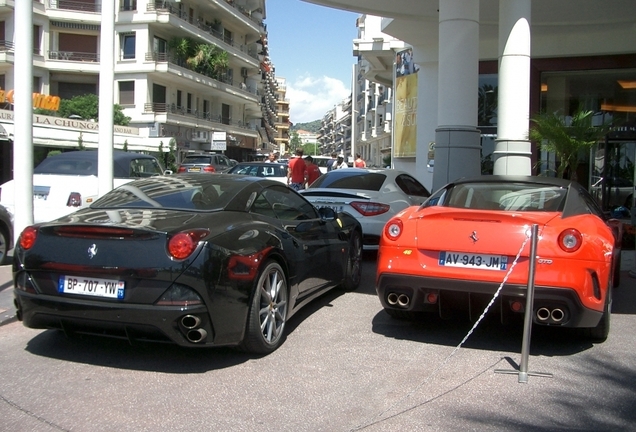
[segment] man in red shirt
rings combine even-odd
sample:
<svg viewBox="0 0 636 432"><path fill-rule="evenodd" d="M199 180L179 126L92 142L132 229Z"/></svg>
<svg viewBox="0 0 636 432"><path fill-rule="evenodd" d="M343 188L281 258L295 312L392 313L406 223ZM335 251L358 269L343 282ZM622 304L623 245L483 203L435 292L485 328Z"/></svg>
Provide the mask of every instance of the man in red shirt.
<svg viewBox="0 0 636 432"><path fill-rule="evenodd" d="M290 159L288 166L287 183L289 187L297 191L303 189L306 182L306 165L304 159L302 158L303 154L303 149L298 149L294 152L296 156Z"/></svg>
<svg viewBox="0 0 636 432"><path fill-rule="evenodd" d="M317 165L313 163L313 158L309 155L305 157L307 177L307 186L309 186L321 175L321 171Z"/></svg>

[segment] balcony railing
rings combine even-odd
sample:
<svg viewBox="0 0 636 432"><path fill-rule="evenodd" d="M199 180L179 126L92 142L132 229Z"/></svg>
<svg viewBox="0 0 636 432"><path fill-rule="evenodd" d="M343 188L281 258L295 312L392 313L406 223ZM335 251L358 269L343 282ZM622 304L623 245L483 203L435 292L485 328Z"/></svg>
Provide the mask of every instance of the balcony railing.
<svg viewBox="0 0 636 432"><path fill-rule="evenodd" d="M156 113L161 114L166 113L190 117L214 123L239 127L241 128L255 130L255 126L239 121L232 121L232 117L226 117L208 112L202 112L197 109L193 109L182 106L178 106L174 103L170 104L166 103L146 103L144 106L144 112L149 113Z"/></svg>
<svg viewBox="0 0 636 432"><path fill-rule="evenodd" d="M145 61L153 61L161 63L170 63L189 70L196 73L199 73L192 70L183 60L174 58L170 53L160 52L147 52L145 56ZM245 85L242 81L238 85L234 85L233 77L226 73L227 74L221 74L215 77L204 75L211 79L231 86L255 95L259 95L257 88Z"/></svg>
<svg viewBox="0 0 636 432"><path fill-rule="evenodd" d="M13 42L5 40L0 40L0 52L4 52L9 51L13 52L14 50L14 46Z"/></svg>
<svg viewBox="0 0 636 432"><path fill-rule="evenodd" d="M96 1L93 3L88 3L79 1L69 0L49 0L49 8L54 9L66 10L82 12L90 12L101 13L101 1Z"/></svg>
<svg viewBox="0 0 636 432"><path fill-rule="evenodd" d="M99 54L95 53L90 53L70 51L49 51L49 60L74 61L84 62L99 63Z"/></svg>

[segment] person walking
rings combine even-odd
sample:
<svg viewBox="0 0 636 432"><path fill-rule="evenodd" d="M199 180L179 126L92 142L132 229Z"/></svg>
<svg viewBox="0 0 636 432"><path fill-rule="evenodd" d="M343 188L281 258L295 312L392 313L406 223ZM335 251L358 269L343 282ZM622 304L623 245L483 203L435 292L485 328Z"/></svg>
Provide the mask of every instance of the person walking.
<svg viewBox="0 0 636 432"><path fill-rule="evenodd" d="M321 173L319 167L313 163L313 156L309 155L305 157L306 168L307 180L307 187L311 185L314 181L320 177Z"/></svg>
<svg viewBox="0 0 636 432"><path fill-rule="evenodd" d="M333 152L331 154L331 158L328 162L327 160L327 171L332 171L334 168L335 170L335 165L337 158L337 153Z"/></svg>
<svg viewBox="0 0 636 432"><path fill-rule="evenodd" d="M366 168L366 162L361 158L361 154L357 153L356 154L356 158L354 162L354 167L359 168Z"/></svg>
<svg viewBox="0 0 636 432"><path fill-rule="evenodd" d="M344 156L342 155L338 155L337 158L336 162L334 164L334 168L332 169L339 169L348 168L348 164L344 161Z"/></svg>
<svg viewBox="0 0 636 432"><path fill-rule="evenodd" d="M306 182L306 164L303 158L303 150L299 148L295 152L295 156L289 160L288 166L287 183L289 187L297 191L303 189Z"/></svg>

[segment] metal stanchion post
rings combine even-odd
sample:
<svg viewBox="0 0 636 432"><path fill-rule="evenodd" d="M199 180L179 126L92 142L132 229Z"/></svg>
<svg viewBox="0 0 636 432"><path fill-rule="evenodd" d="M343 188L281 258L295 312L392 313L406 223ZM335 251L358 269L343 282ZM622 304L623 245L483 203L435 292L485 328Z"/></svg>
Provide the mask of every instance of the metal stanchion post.
<svg viewBox="0 0 636 432"><path fill-rule="evenodd" d="M519 370L495 370L495 373L518 374L518 382L523 383L527 383L529 375L535 376L552 377L552 374L539 372L528 372L528 363L533 317L534 284L536 259L536 253L538 238L538 225L533 223L531 231L531 242L529 258L529 270L528 283L526 297L526 304L524 318L524 327L521 354L521 360L519 366Z"/></svg>

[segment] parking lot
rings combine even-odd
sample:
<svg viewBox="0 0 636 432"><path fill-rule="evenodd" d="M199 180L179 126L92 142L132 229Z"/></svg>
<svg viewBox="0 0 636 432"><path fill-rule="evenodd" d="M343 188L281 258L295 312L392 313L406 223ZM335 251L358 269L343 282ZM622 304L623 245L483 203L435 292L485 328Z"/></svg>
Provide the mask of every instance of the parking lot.
<svg viewBox="0 0 636 432"><path fill-rule="evenodd" d="M636 419L636 352L634 332L636 325L636 280L627 275L633 261L624 263L621 286L615 291L611 333L606 343L593 345L571 331L538 327L533 328L528 371L547 373L553 377L530 376L527 383L519 383L517 374L500 374L496 370L513 371L520 360L522 327L503 327L489 318L480 323L461 348L457 346L473 327L471 322L430 319L417 323L395 320L384 313L374 292L375 255L366 253L360 290L352 293L333 291L316 300L287 322L288 338L276 352L264 357L251 356L229 349L189 349L160 345L129 345L125 342L95 338L68 339L58 332L26 329L19 321L7 320L0 328L0 355L3 375L0 381L0 431L204 431L318 431L561 430L633 430ZM10 289L10 267L0 268L0 297L5 298Z"/></svg>

